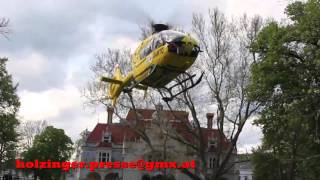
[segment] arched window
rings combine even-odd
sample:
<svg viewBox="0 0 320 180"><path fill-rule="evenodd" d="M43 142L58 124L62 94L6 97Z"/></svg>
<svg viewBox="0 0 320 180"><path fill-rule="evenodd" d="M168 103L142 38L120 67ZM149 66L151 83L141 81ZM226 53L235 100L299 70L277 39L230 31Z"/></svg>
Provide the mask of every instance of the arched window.
<svg viewBox="0 0 320 180"><path fill-rule="evenodd" d="M153 176L152 175L151 180L164 180L165 178L166 177L160 174L157 175Z"/></svg>
<svg viewBox="0 0 320 180"><path fill-rule="evenodd" d="M110 173L106 175L104 179L105 180L119 180L119 178L118 173Z"/></svg>
<svg viewBox="0 0 320 180"><path fill-rule="evenodd" d="M151 180L151 179L150 175L146 174L144 174L141 179L142 180Z"/></svg>
<svg viewBox="0 0 320 180"><path fill-rule="evenodd" d="M85 180L101 180L101 176L96 172L89 172L91 173L87 174L87 176Z"/></svg>
<svg viewBox="0 0 320 180"><path fill-rule="evenodd" d="M216 159L213 157L209 157L208 168L214 168L216 164L216 161L215 163Z"/></svg>

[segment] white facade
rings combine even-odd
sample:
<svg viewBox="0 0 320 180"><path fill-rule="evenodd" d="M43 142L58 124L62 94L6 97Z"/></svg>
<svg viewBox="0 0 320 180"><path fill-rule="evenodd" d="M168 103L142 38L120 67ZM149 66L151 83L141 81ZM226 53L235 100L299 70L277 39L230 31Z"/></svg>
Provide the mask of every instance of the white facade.
<svg viewBox="0 0 320 180"><path fill-rule="evenodd" d="M252 175L253 177L253 173L250 162L243 162L245 163L241 163L238 165L239 175L239 180L251 180L253 179Z"/></svg>

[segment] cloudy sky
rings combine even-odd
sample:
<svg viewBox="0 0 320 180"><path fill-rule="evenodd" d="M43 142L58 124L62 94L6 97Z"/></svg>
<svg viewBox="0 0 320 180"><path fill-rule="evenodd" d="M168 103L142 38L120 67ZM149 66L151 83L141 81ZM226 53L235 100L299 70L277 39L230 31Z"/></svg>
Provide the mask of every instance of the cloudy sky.
<svg viewBox="0 0 320 180"><path fill-rule="evenodd" d="M271 0L267 1L255 0L166 0L159 1L147 0L128 0L124 1L114 0L94 0L90 1L84 0L44 0L40 1L32 0L25 1L15 0L6 1L0 0L0 17L10 18L10 28L12 32L8 41L0 36L0 56L5 56L9 58L8 66L9 72L13 75L14 81L20 83L18 92L22 104L19 115L23 121L44 120L57 127L65 129L66 133L74 139L85 128L92 129L97 122L106 122L106 115L102 113L93 113L92 109L84 108L80 90L84 87L90 76L89 66L95 61L94 54L102 53L108 48L135 48L139 40L139 25L145 24L149 19L153 19L157 22L165 22L187 29L191 26L192 13L199 12L206 12L210 8L218 8L229 16L238 16L244 13L251 15L259 14L264 17L272 17L278 20L284 17L283 10L286 5L287 0ZM258 128L248 124L240 141L240 146L244 150L258 144L261 134Z"/></svg>

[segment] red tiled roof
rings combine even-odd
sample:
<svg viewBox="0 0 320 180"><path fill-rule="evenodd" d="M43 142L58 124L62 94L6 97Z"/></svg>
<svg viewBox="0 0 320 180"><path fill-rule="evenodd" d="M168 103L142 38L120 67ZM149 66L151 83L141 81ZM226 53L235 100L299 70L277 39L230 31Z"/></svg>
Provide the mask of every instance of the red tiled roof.
<svg viewBox="0 0 320 180"><path fill-rule="evenodd" d="M195 143L196 139L195 140L194 136L188 127L182 122L173 122L171 123L174 128L183 138L189 142L191 142ZM219 131L216 129L201 128L203 136L204 143L207 144L210 138L218 138L219 136ZM225 137L223 139L222 145L224 149L227 149L229 143ZM194 129L190 129L194 132L196 130ZM213 151L212 149L211 151Z"/></svg>
<svg viewBox="0 0 320 180"><path fill-rule="evenodd" d="M105 131L107 124L98 123L93 130L89 135L87 139L87 142L92 143L97 143L101 141L102 139L102 132Z"/></svg>
<svg viewBox="0 0 320 180"><path fill-rule="evenodd" d="M104 144L100 144L103 138L104 132L110 132L111 134L111 141L116 144L122 144L124 138L125 136L127 140L133 140L138 137L134 131L127 125L117 124L106 124L98 123L94 129L90 134L87 139L87 142L90 143L99 143L100 146Z"/></svg>
<svg viewBox="0 0 320 180"><path fill-rule="evenodd" d="M122 144L125 136L127 140L134 140L139 137L137 133L135 133L133 129L131 129L129 125L121 124L106 124L98 123L94 129L90 134L87 139L87 143L97 143L98 147L111 147L111 143L102 142L104 132L110 132L112 136L111 139L113 144ZM163 110L166 114L168 120L183 120L181 121L172 121L170 122L173 128L186 140L190 142L195 142L193 134L187 129L191 128L188 118L188 113L184 111L169 111ZM152 119L152 114L157 110L147 109L137 109L138 113L143 117L144 121L140 122L141 126L146 126L152 122L145 120ZM219 137L219 130L215 129L202 128L204 144L208 144L208 140L212 137ZM127 115L126 120L129 122L133 122L136 118L135 112L132 110L130 110ZM225 150L228 147L229 143L225 137L222 143ZM209 148L209 151L215 151L211 148Z"/></svg>
<svg viewBox="0 0 320 180"><path fill-rule="evenodd" d="M131 126L119 124L113 124L108 126L107 127L107 131L111 133L112 135L112 137L111 138L113 143L118 144L122 144L125 136L126 140L133 140L139 137L138 136L130 127Z"/></svg>

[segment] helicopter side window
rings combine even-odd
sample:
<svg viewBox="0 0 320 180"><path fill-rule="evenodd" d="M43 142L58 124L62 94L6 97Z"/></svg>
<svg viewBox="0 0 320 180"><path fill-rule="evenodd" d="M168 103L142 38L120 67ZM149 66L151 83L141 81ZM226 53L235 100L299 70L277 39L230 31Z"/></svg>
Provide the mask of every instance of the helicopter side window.
<svg viewBox="0 0 320 180"><path fill-rule="evenodd" d="M141 50L140 57L142 60L144 58L152 52L152 50L150 44L149 44Z"/></svg>
<svg viewBox="0 0 320 180"><path fill-rule="evenodd" d="M156 35L152 42L152 50L154 50L158 48L163 45L165 41L164 40L162 36L161 35L157 35L157 37Z"/></svg>
<svg viewBox="0 0 320 180"><path fill-rule="evenodd" d="M142 59L149 55L151 52L158 48L162 45L163 45L163 41L161 37L157 36L155 36L155 38L151 40L149 44L147 45L141 50L140 57Z"/></svg>
<svg viewBox="0 0 320 180"><path fill-rule="evenodd" d="M163 44L160 39L156 39L158 40L154 40L153 43L152 49L154 50L161 46L162 44L163 46Z"/></svg>

